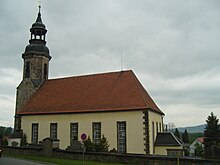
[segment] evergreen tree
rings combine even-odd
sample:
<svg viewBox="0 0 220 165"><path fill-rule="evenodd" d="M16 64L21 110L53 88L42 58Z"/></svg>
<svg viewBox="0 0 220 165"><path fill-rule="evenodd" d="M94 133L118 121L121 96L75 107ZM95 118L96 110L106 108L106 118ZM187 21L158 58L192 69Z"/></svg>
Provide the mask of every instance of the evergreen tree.
<svg viewBox="0 0 220 165"><path fill-rule="evenodd" d="M177 128L176 127L174 134L174 135L180 139L180 134Z"/></svg>
<svg viewBox="0 0 220 165"><path fill-rule="evenodd" d="M103 134L102 137L98 145L97 143L95 146L95 150L98 152L108 152L108 149L110 145L109 144L105 136Z"/></svg>
<svg viewBox="0 0 220 165"><path fill-rule="evenodd" d="M3 139L5 131L5 127L0 126L0 138Z"/></svg>
<svg viewBox="0 0 220 165"><path fill-rule="evenodd" d="M8 141L7 138L3 138L3 142L2 142L4 146L7 146L8 145Z"/></svg>
<svg viewBox="0 0 220 165"><path fill-rule="evenodd" d="M195 145L195 156L201 157L202 155L203 157L204 151L204 147L203 149L202 145L197 142Z"/></svg>
<svg viewBox="0 0 220 165"><path fill-rule="evenodd" d="M185 129L184 133L182 135L182 141L185 143L190 143L189 140L189 135L186 129Z"/></svg>
<svg viewBox="0 0 220 165"><path fill-rule="evenodd" d="M0 133L0 140L3 139L3 134Z"/></svg>
<svg viewBox="0 0 220 165"><path fill-rule="evenodd" d="M12 132L12 128L11 127L7 127L6 129L5 127L5 133L4 131L5 136L10 136Z"/></svg>
<svg viewBox="0 0 220 165"><path fill-rule="evenodd" d="M22 135L21 144L21 146L26 146L28 144L27 140L27 136L24 132Z"/></svg>
<svg viewBox="0 0 220 165"><path fill-rule="evenodd" d="M220 145L220 129L219 118L218 120L216 115L215 117L212 111L210 117L209 115L206 121L205 132L204 131L205 138L204 143L205 147L208 147L212 145Z"/></svg>
<svg viewBox="0 0 220 165"><path fill-rule="evenodd" d="M109 146L110 146L108 142L108 141L104 135L102 135L101 143L103 147L103 151L108 152Z"/></svg>
<svg viewBox="0 0 220 165"><path fill-rule="evenodd" d="M90 136L88 136L88 139L84 141L84 144L86 148L86 151L90 151L103 152L108 152L108 149L110 145L109 144L105 136L103 135L102 134L102 138L101 138L99 143L98 144L94 144L91 140Z"/></svg>
<svg viewBox="0 0 220 165"><path fill-rule="evenodd" d="M84 140L86 141L83 141L86 148L86 151L94 151L94 145L91 140L90 136L88 136L88 139Z"/></svg>

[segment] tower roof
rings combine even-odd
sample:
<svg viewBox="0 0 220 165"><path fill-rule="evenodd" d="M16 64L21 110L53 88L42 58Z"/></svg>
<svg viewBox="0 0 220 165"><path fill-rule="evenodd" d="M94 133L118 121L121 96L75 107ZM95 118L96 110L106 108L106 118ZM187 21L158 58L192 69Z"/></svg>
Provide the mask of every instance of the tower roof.
<svg viewBox="0 0 220 165"><path fill-rule="evenodd" d="M43 24L41 16L41 11L40 13L41 6L39 6L39 10L37 18L35 23L32 24L32 28L29 30L32 32L36 31L33 29L38 29L38 31L35 32L41 32L39 30L41 30L45 33L43 34L46 34L47 29L46 31L46 26Z"/></svg>
<svg viewBox="0 0 220 165"><path fill-rule="evenodd" d="M41 16L41 7L39 4L39 10L37 18L35 23L33 23L31 28L30 29L31 35L31 39L29 41L30 44L26 46L25 51L22 56L22 58L27 58L32 57L32 55L44 56L45 57L49 59L51 59L51 56L49 54L49 50L47 46L46 45L46 36L47 30L45 25L43 24Z"/></svg>

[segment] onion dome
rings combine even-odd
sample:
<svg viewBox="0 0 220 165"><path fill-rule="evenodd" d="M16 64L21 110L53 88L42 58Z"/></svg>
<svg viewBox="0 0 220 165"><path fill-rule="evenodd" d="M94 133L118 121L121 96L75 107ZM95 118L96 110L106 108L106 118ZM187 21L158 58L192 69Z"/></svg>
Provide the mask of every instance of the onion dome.
<svg viewBox="0 0 220 165"><path fill-rule="evenodd" d="M49 54L49 50L46 45L46 36L47 30L45 25L43 24L40 11L41 7L42 6L39 6L39 10L37 18L35 23L33 23L31 28L30 29L31 35L31 39L29 41L30 44L26 46L25 51L22 56L22 58L28 58L29 56L36 55L44 56L48 58L49 59L51 59L51 56Z"/></svg>
<svg viewBox="0 0 220 165"><path fill-rule="evenodd" d="M47 31L46 28L46 27L43 23L41 17L40 8L41 8L39 5L39 11L38 16L35 23L33 23L31 28L30 31L32 33L36 35L42 36L40 35L45 35Z"/></svg>

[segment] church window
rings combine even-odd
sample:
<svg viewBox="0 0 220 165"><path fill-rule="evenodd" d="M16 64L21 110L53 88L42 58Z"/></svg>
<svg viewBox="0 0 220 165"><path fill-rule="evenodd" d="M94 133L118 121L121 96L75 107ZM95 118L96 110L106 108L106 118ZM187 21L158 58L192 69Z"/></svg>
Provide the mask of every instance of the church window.
<svg viewBox="0 0 220 165"><path fill-rule="evenodd" d="M153 121L152 124L152 142L153 146L152 144L153 148L153 155L155 152L154 144L155 140L155 126L153 125L155 125Z"/></svg>
<svg viewBox="0 0 220 165"><path fill-rule="evenodd" d="M98 144L100 142L101 138L101 122L93 122L93 140L94 144Z"/></svg>
<svg viewBox="0 0 220 165"><path fill-rule="evenodd" d="M33 144L37 144L38 142L38 123L33 123L32 126L32 142Z"/></svg>
<svg viewBox="0 0 220 165"><path fill-rule="evenodd" d="M57 139L57 123L51 123L50 126L50 138L53 139Z"/></svg>
<svg viewBox="0 0 220 165"><path fill-rule="evenodd" d="M157 134L159 130L158 126L159 128L158 122L156 122L156 132Z"/></svg>
<svg viewBox="0 0 220 165"><path fill-rule="evenodd" d="M29 61L25 63L25 76L23 77L28 78L30 77L30 62Z"/></svg>
<svg viewBox="0 0 220 165"><path fill-rule="evenodd" d="M121 153L126 153L126 122L124 121L118 121L117 124L117 138L118 152Z"/></svg>
<svg viewBox="0 0 220 165"><path fill-rule="evenodd" d="M70 134L71 144L73 143L71 142L78 140L78 123L71 123L70 126Z"/></svg>
<svg viewBox="0 0 220 165"><path fill-rule="evenodd" d="M47 79L48 71L48 65L46 64L44 64L44 79Z"/></svg>

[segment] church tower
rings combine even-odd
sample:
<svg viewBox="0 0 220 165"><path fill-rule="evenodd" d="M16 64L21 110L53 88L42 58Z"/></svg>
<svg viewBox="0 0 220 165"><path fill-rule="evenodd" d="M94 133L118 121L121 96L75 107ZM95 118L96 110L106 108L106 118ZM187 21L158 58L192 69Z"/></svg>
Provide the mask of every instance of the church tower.
<svg viewBox="0 0 220 165"><path fill-rule="evenodd" d="M49 50L46 45L46 36L47 30L45 25L43 24L41 16L41 6L39 6L39 12L35 23L33 23L31 29L30 27L31 37L29 41L29 44L26 46L25 51L22 55L23 61L24 59L23 72L23 78L21 82L17 88L16 107L15 112L15 123L14 127L15 131L20 131L20 125L21 123L20 118L17 114L21 109L24 104L33 94L44 82L44 81L48 79L49 66L49 62L51 58L50 53L49 55Z"/></svg>

